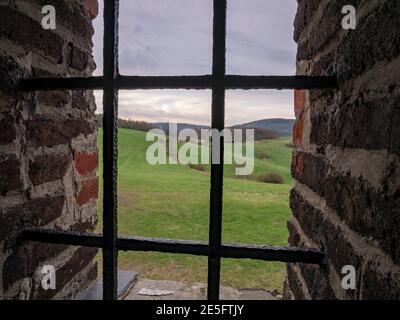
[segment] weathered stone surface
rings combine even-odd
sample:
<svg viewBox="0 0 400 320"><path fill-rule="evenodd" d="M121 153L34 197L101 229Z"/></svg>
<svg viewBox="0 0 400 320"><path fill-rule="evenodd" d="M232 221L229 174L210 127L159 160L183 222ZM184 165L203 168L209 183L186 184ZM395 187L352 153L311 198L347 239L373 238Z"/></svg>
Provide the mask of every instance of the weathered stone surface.
<svg viewBox="0 0 400 320"><path fill-rule="evenodd" d="M305 28L310 22L315 13L319 6L320 2L320 0L298 0L298 7L297 12L294 23L294 39L297 43L301 34L304 30Z"/></svg>
<svg viewBox="0 0 400 320"><path fill-rule="evenodd" d="M329 52L314 64L312 75L338 75L340 82L354 78L371 68L380 61L390 61L400 55L399 35L397 31L400 27L400 23L398 18L400 11L400 7L397 2L383 1L377 5L373 15L369 15L358 21L356 32L352 31L347 33L342 42L338 43L334 50ZM312 57L317 53L318 49L309 40L299 47L298 59L307 59ZM321 33L322 24L329 26L334 30L340 27L340 22L331 24L325 20L321 20L321 26L314 29L315 36L310 37L314 42L316 38L324 37ZM338 5L336 19L342 18L339 1L331 1L332 6Z"/></svg>
<svg viewBox="0 0 400 320"><path fill-rule="evenodd" d="M86 135L93 133L95 130L95 122L82 119L71 120L73 119L55 121L46 119L35 119L28 122L28 132L31 143L36 146L50 146L64 144L70 142L71 139L75 138L81 134Z"/></svg>
<svg viewBox="0 0 400 320"><path fill-rule="evenodd" d="M352 265L358 270L360 266L361 257L356 252L351 242L346 237L341 229L334 225L327 219L323 216L326 214L313 207L309 204L294 190L292 190L290 202L293 214L297 219L299 221L303 231L313 242L319 246L322 251L327 253L327 256L338 273L340 273L344 265Z"/></svg>
<svg viewBox="0 0 400 320"><path fill-rule="evenodd" d="M4 116L0 115L0 126L1 130L0 139L0 145L6 145L11 143L15 140L16 136L16 123L15 119L11 116L7 115Z"/></svg>
<svg viewBox="0 0 400 320"><path fill-rule="evenodd" d="M82 91L74 91L72 97L72 107L75 109L81 110L83 111L92 112L92 105L86 95L85 97L86 92Z"/></svg>
<svg viewBox="0 0 400 320"><path fill-rule="evenodd" d="M44 105L49 106L56 108L60 108L65 107L65 106L69 101L70 96L68 91L64 90L54 90L50 91L39 91L37 94L37 102Z"/></svg>
<svg viewBox="0 0 400 320"><path fill-rule="evenodd" d="M398 271L390 270L383 271L379 267L380 262L376 261L369 261L366 266L363 273L362 281L362 285L361 298L365 300L394 300L396 301L400 299L400 274Z"/></svg>
<svg viewBox="0 0 400 320"><path fill-rule="evenodd" d="M88 42L88 48L92 47L91 39L94 33L94 29L90 22L89 12L85 6L81 4L81 1L52 0L52 4L57 8L57 12L58 22L75 35L80 36ZM35 3L42 7L48 4L48 0L34 0Z"/></svg>
<svg viewBox="0 0 400 320"><path fill-rule="evenodd" d="M79 222L76 223L71 226L70 231L74 232L83 233L91 233L95 228L97 224L97 219L93 219L93 221Z"/></svg>
<svg viewBox="0 0 400 320"><path fill-rule="evenodd" d="M20 247L11 254L6 260L4 264L2 278L3 276L3 284L5 291L15 282L26 277L32 277L36 269L39 265L41 263L55 257L66 250L67 246L50 244L33 243L31 244L26 244Z"/></svg>
<svg viewBox="0 0 400 320"><path fill-rule="evenodd" d="M57 72L57 70L46 70L41 67L33 66L32 67L32 78L50 78L54 77L57 78L64 77L67 75L63 72Z"/></svg>
<svg viewBox="0 0 400 320"><path fill-rule="evenodd" d="M67 154L46 154L37 157L32 161L29 162L29 176L31 181L34 185L38 185L43 183L52 181L63 178L69 165L70 159Z"/></svg>
<svg viewBox="0 0 400 320"><path fill-rule="evenodd" d="M309 153L303 152L297 151L299 152L294 152L292 164L292 176L299 181L304 184L308 186L313 190L322 196L324 195L324 174L327 170L327 167L322 157L313 155Z"/></svg>
<svg viewBox="0 0 400 320"><path fill-rule="evenodd" d="M337 298L334 291L331 286L329 279L329 272L326 265L321 266L317 265L309 264L305 264L299 263L299 267L301 274L303 278L306 283L310 295L312 300L336 300Z"/></svg>
<svg viewBox="0 0 400 320"><path fill-rule="evenodd" d="M287 222L287 227L289 231L289 235L288 240L289 245L293 247L300 247L302 246L300 234L298 232L293 223L292 219Z"/></svg>
<svg viewBox="0 0 400 320"><path fill-rule="evenodd" d="M18 189L22 187L22 183L20 167L21 165L20 160L14 155L7 156L0 156L0 195L4 196L7 192Z"/></svg>
<svg viewBox="0 0 400 320"><path fill-rule="evenodd" d="M26 71L18 64L14 58L8 55L0 55L0 90L4 92L9 93L13 91L19 84L20 79L23 79L26 75ZM0 38L1 36L1 27L0 25ZM1 18L1 13L0 16Z"/></svg>
<svg viewBox="0 0 400 320"><path fill-rule="evenodd" d="M69 43L68 46L68 58L67 62L69 67L72 68L82 71L86 69L89 63L89 55L71 43Z"/></svg>
<svg viewBox="0 0 400 320"><path fill-rule="evenodd" d="M357 27L357 32L350 32L339 45L336 54L337 72L340 80L345 80L356 76L369 69L379 61L389 61L400 54L400 35L398 31L400 28L400 21L398 18L400 15L400 3L397 1L381 1L374 13L360 20Z"/></svg>
<svg viewBox="0 0 400 320"><path fill-rule="evenodd" d="M378 241L384 250L396 261L400 262L398 253L400 252L400 220L398 213L400 209L399 186L398 164L394 162L389 166L382 182L383 189L379 191L362 178L353 178L344 173L342 174L326 164L321 156L315 156L311 154L302 152L298 152L295 156L292 166L292 174L299 181L308 186L322 197L326 199L327 204L343 219L345 219L350 228L364 236L371 236Z"/></svg>
<svg viewBox="0 0 400 320"><path fill-rule="evenodd" d="M393 100L393 96L373 101L363 102L361 95L357 100L340 103L329 116L327 126L327 139L329 144L351 148L375 149L377 150L386 149L390 149L391 135L391 123L393 111L393 104L398 105L400 102L400 96ZM317 128L323 129L323 126L316 124Z"/></svg>
<svg viewBox="0 0 400 320"><path fill-rule="evenodd" d="M315 56L316 53L321 50L337 35L338 31L343 29L341 23L344 16L341 12L342 8L346 5L352 5L357 8L361 1L362 0L337 0L335 1L330 1L324 9L322 14L322 18L316 23L315 27L311 29L306 41L298 46L297 60L308 60Z"/></svg>
<svg viewBox="0 0 400 320"><path fill-rule="evenodd" d="M308 299L308 297L304 291L301 284L299 279L300 271L294 267L296 265L288 263L287 266L288 283L291 291L293 293L295 300L304 300Z"/></svg>
<svg viewBox="0 0 400 320"><path fill-rule="evenodd" d="M364 181L358 180L347 179L343 177L329 177L326 181L326 185L325 192L327 201L331 207L335 208L337 212L342 218L346 220L350 228L358 232L362 235L376 239L387 253L392 256L394 260L400 262L399 256L395 254L399 251L400 222L398 214L400 206L399 198L393 197L385 191L377 192Z"/></svg>
<svg viewBox="0 0 400 320"><path fill-rule="evenodd" d="M299 183L291 195L291 207L295 217L288 224L290 245L305 246L302 233L327 254L328 269L304 265L299 266L300 270L288 267L288 293L292 292L296 298L305 298L296 276L301 273L311 298L370 299L399 299L399 273L390 260L400 265L400 166L398 158L400 147L400 108L399 86L400 54L400 3L395 1L328 1L317 4L312 1L300 1L295 24L295 39L298 43L298 73L314 76L337 76L339 81L336 90L309 90L310 119L304 122L302 134L311 144L303 147L298 142L293 155L292 174ZM338 283L332 284L340 276L343 265L354 265L357 271L357 287L355 291L342 291ZM345 5L356 6L358 19L356 29L347 31L341 29L342 14L340 9ZM382 159L382 164L368 164L375 159ZM299 131L294 131L294 140L299 142ZM295 110L298 110L299 101L295 100ZM365 156L371 152L371 161ZM333 155L336 149L341 155Z"/></svg>
<svg viewBox="0 0 400 320"><path fill-rule="evenodd" d="M75 252L65 265L60 268L56 270L56 286L61 289L77 274L80 272L93 261L98 251L98 248L91 248L81 247L75 251ZM40 284L36 289L37 291L34 298L36 300L48 300L52 298L58 292L54 290L44 290Z"/></svg>
<svg viewBox="0 0 400 320"><path fill-rule="evenodd" d="M30 92L18 90L21 79L51 77L90 77L94 67L92 55L92 41L93 29L91 20L96 13L95 1L86 1L44 0L33 0L16 2L3 0L0 5L0 39L4 47L0 57L0 145L1 149L0 162L0 240L5 256L1 264L0 299L47 298L56 297L71 298L94 279L97 273L97 265L93 262L94 256L89 248L74 255L72 250L65 252L66 247L33 243L21 242L19 236L24 228L49 227L50 222L62 229L90 232L94 230L97 220L94 201L79 208L72 197L82 178L76 170L66 170L74 167L73 154L75 148L85 153L96 153L96 138L87 136L96 132L94 97L92 91L44 91ZM67 263L57 276L62 286L53 291L44 293L38 291L38 267L46 263L50 258L56 266ZM40 8L49 4L54 5L57 11L57 30L44 30L41 25ZM93 160L89 155L89 160L80 166L80 170L86 171L94 177ZM88 188L80 197L91 196L95 193ZM17 284L17 280L24 280L24 286Z"/></svg>
<svg viewBox="0 0 400 320"><path fill-rule="evenodd" d="M400 138L399 140L400 134L400 126L398 125L400 122L400 104L399 103L395 104L393 109L391 121L391 130L389 146L389 152L393 153L394 154L400 155ZM399 102L400 100L399 98L398 102Z"/></svg>
<svg viewBox="0 0 400 320"><path fill-rule="evenodd" d="M6 10L0 10L0 21L2 21L0 28L0 37L16 44L23 46L27 49L43 54L54 59L59 63L63 63L63 41L61 37L55 33L43 29L40 23L15 10L8 6Z"/></svg>
<svg viewBox="0 0 400 320"><path fill-rule="evenodd" d="M334 290L333 290L329 281L329 274L327 265L311 265L299 263L301 264L298 264L302 277L306 283L311 299L316 300L324 300L326 299L333 300L337 299ZM289 245L293 247L304 247L306 248L310 246L304 242L291 219L288 223L289 235ZM290 272L294 272L291 269Z"/></svg>
<svg viewBox="0 0 400 320"><path fill-rule="evenodd" d="M3 221L0 225L0 241L6 240L6 241L15 239L21 229L29 227L44 226L61 216L65 201L65 196L59 196L57 197L50 197L34 199L22 205L6 209L0 209L0 221Z"/></svg>

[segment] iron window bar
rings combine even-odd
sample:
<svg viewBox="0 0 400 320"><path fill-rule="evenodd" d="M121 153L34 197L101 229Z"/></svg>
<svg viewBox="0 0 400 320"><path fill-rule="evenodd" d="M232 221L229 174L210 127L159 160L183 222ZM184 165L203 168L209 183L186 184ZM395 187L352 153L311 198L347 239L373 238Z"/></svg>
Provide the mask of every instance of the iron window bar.
<svg viewBox="0 0 400 320"><path fill-rule="evenodd" d="M226 258L253 259L259 260L289 262L296 262L322 264L324 259L324 254L317 250L313 249L286 247L280 247L259 245L239 244L221 244L221 257ZM208 242L204 241L179 240L160 238L133 237L122 236L117 238L117 249L124 251L147 251L167 253L188 254L202 256L208 256L209 247ZM99 234L80 233L45 229L26 229L22 235L22 240L28 241L47 242L45 243L79 246L102 248L104 244L103 236Z"/></svg>
<svg viewBox="0 0 400 320"><path fill-rule="evenodd" d="M23 240L48 243L101 248L103 252L103 300L117 300L117 261L118 251L151 251L208 256L208 288L207 299L212 300L219 300L220 272L220 258L255 259L270 261L295 262L323 264L325 256L323 252L313 249L236 244L223 244L221 240L222 224L223 164L212 164L211 169L210 211L209 242L133 237L118 237L117 228L117 129L118 91L122 89L212 89L212 127L220 130L224 129L225 91L231 89L325 89L337 87L337 77L281 76L254 76L226 75L226 22L227 0L214 0L213 39L213 63L211 75L195 76L125 76L118 73L118 18L119 0L106 0L104 4L104 43L103 52L104 56L103 77L47 78L21 80L20 89L26 91L66 89L75 90L103 90L103 178L104 182L103 199L103 235L68 232L56 230L36 229L25 230L21 236ZM220 144L221 159L223 159L223 140Z"/></svg>
<svg viewBox="0 0 400 320"><path fill-rule="evenodd" d="M226 90L231 90L240 89L244 90L261 89L275 89L279 90L292 89L324 89L335 88L337 85L336 77L330 76L257 76L232 75L225 75L222 81ZM212 89L215 82L212 75L192 76L128 76L118 75L115 80L115 88L119 90L142 90L165 89L176 89L199 90ZM20 88L25 91L37 90L46 91L62 89L79 90L103 90L105 87L105 78L101 76L95 77L54 78L47 78L27 79L22 81Z"/></svg>

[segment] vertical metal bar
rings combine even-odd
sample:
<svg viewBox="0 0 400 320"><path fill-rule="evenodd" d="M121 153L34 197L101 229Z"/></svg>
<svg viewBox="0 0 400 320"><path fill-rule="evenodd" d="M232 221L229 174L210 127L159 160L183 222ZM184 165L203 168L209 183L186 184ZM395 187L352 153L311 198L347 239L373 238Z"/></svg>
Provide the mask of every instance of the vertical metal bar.
<svg viewBox="0 0 400 320"><path fill-rule="evenodd" d="M208 300L219 300L220 275L221 255L222 227L222 206L223 184L224 140L222 136L220 143L220 163L211 165L210 213L209 240L208 275ZM212 101L212 128L221 131L224 129L225 108L225 93L224 80L226 69L225 63L226 43L226 15L227 5L226 0L214 0L213 40L213 67L212 74L213 78Z"/></svg>
<svg viewBox="0 0 400 320"><path fill-rule="evenodd" d="M103 157L104 161L103 178L103 235L104 239L103 256L103 300L117 300L117 265L118 261L117 238L117 141L118 91L116 88L116 80L118 73L118 18L119 0L108 0L104 2L104 45L103 49L104 59L104 64L103 68L104 76L103 108L104 117L103 122Z"/></svg>

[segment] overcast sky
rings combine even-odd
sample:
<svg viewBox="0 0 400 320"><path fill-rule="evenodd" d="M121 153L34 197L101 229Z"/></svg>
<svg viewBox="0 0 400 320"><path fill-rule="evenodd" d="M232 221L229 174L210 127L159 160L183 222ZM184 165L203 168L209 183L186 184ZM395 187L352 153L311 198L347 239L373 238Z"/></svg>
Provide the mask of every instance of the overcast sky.
<svg viewBox="0 0 400 320"><path fill-rule="evenodd" d="M120 0L120 45L119 49L120 73L126 75L195 75L210 74L212 67L212 0ZM257 75L294 75L296 46L293 40L293 22L297 6L297 0L228 0L227 51L227 73L232 74ZM150 121L171 121L209 124L211 111L211 91L161 90L150 91L120 91L119 117ZM293 118L293 92L272 90L248 91L226 91L226 125L239 124L249 121L267 118ZM103 21L101 13L95 21L94 54L97 67L95 75L102 75L102 49ZM101 112L101 92L95 92L99 112Z"/></svg>

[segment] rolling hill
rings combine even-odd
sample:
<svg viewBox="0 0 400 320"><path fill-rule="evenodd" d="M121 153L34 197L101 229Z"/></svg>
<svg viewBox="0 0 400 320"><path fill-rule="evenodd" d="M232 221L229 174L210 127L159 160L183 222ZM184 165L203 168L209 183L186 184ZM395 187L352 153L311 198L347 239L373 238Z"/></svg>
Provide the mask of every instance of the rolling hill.
<svg viewBox="0 0 400 320"><path fill-rule="evenodd" d="M119 233L124 235L197 240L208 240L209 216L210 166L206 165L202 173L185 165L150 165L146 160L146 151L151 142L146 142L146 132L129 129L120 129L118 135L118 207ZM254 175L272 172L280 175L284 180L283 184L260 183L252 179L239 179L235 174L236 165L224 165L224 186L223 241L227 243L251 243L283 246L287 245L288 233L286 223L290 215L289 203L288 199L292 181L290 173L291 149L288 145L291 139L282 138L255 142L255 166ZM119 252L119 268L138 271L142 277L157 280L173 280L191 283L200 282L207 282L207 258L201 257L147 252ZM284 263L252 260L240 260L224 259L222 263L221 284L234 287L281 289L286 272ZM97 205L99 216L98 232L102 227L102 197L100 193ZM99 127L99 154L102 155L102 129ZM102 174L102 160L100 159L100 178Z"/></svg>
<svg viewBox="0 0 400 320"><path fill-rule="evenodd" d="M295 120L293 119L272 118L270 119L263 119L232 126L229 128L237 128L242 129L247 128L256 130L256 136L258 136L262 139L273 139L277 137L288 137L292 136L293 125ZM149 122L119 119L118 127L123 128L134 129L142 131L147 131L153 128L158 128L168 132L169 122L157 122L153 123ZM185 123L177 123L177 131L179 132L185 129L195 129L193 130L209 129L210 126ZM102 127L102 114L96 114L98 126Z"/></svg>
<svg viewBox="0 0 400 320"><path fill-rule="evenodd" d="M276 133L278 136L285 137L292 136L293 127L295 120L293 119L289 119L276 118L272 119L264 119L246 123L241 125L242 127L257 128L267 129L272 131Z"/></svg>
<svg viewBox="0 0 400 320"><path fill-rule="evenodd" d="M263 119L250 122L242 124L232 126L232 128L250 128L270 131L271 137L276 136L283 137L287 137L292 136L293 125L295 121L294 119L273 118L269 119ZM178 132L184 129L188 129L188 128L196 130L201 129L208 129L210 126L192 124L184 123L177 123ZM156 123L152 123L153 126L166 130L168 127L168 122L158 122Z"/></svg>

